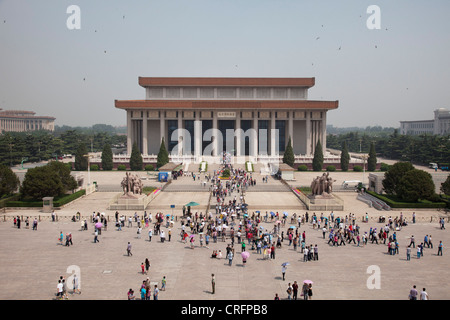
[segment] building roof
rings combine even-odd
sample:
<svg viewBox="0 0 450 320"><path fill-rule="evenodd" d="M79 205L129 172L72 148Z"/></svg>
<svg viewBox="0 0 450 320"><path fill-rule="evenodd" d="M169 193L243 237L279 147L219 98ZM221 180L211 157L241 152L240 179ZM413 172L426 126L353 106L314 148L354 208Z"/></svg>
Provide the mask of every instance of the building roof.
<svg viewBox="0 0 450 320"><path fill-rule="evenodd" d="M35 112L31 111L17 110L4 110L0 109L0 117L3 118L23 119L40 120L38 119L45 120L55 120L56 118L48 116L37 116L36 117Z"/></svg>
<svg viewBox="0 0 450 320"><path fill-rule="evenodd" d="M326 101L304 100L115 100L115 107L121 109L205 109L287 109L325 109L329 110L338 108L339 101Z"/></svg>
<svg viewBox="0 0 450 320"><path fill-rule="evenodd" d="M315 78L254 78L210 77L139 77L139 85L143 87L158 86L236 86L243 87L241 86L262 87L307 87L309 88L315 85Z"/></svg>

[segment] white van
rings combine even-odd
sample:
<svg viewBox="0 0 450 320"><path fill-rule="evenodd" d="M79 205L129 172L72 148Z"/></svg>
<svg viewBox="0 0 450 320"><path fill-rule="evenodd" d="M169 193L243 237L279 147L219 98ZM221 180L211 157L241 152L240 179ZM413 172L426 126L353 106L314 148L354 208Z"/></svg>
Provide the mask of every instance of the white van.
<svg viewBox="0 0 450 320"><path fill-rule="evenodd" d="M435 169L439 168L438 167L437 163L429 163L429 168Z"/></svg>
<svg viewBox="0 0 450 320"><path fill-rule="evenodd" d="M357 186L362 183L361 181L357 180L350 180L348 181L343 181L342 186L344 189L353 188L359 187Z"/></svg>

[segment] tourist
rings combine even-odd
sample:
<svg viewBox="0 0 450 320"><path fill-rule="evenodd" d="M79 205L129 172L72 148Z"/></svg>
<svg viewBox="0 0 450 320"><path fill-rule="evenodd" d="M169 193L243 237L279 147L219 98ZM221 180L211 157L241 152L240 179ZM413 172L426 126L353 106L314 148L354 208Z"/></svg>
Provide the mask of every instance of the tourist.
<svg viewBox="0 0 450 320"><path fill-rule="evenodd" d="M411 249L409 246L406 248L406 251L407 261L410 261Z"/></svg>
<svg viewBox="0 0 450 320"><path fill-rule="evenodd" d="M158 300L159 292L159 290L156 284L154 287L153 298L154 300Z"/></svg>
<svg viewBox="0 0 450 320"><path fill-rule="evenodd" d="M411 300L417 300L418 292L416 289L416 285L415 284L411 290L410 289L409 298Z"/></svg>
<svg viewBox="0 0 450 320"><path fill-rule="evenodd" d="M135 300L134 291L130 288L127 294L128 301L129 300Z"/></svg>
<svg viewBox="0 0 450 320"><path fill-rule="evenodd" d="M63 299L63 284L61 279L58 280L57 291L57 298L61 299L59 300Z"/></svg>
<svg viewBox="0 0 450 320"><path fill-rule="evenodd" d="M211 280L212 290L212 294L215 294L215 283L216 285L215 279L215 275L213 274L211 274L211 278L212 276Z"/></svg>
<svg viewBox="0 0 450 320"><path fill-rule="evenodd" d="M94 233L94 243L95 243L99 242L98 237L98 230L96 229Z"/></svg>
<svg viewBox="0 0 450 320"><path fill-rule="evenodd" d="M73 293L76 293L81 294L81 290L79 288L79 282L78 278L76 274L74 274L72 284L73 282Z"/></svg>
<svg viewBox="0 0 450 320"><path fill-rule="evenodd" d="M282 265L282 271L281 269L282 274L282 278L284 282L285 280L285 274L287 269L287 265L285 264Z"/></svg>
<svg viewBox="0 0 450 320"><path fill-rule="evenodd" d="M148 274L149 269L151 265L149 260L147 257L145 260L145 274Z"/></svg>
<svg viewBox="0 0 450 320"><path fill-rule="evenodd" d="M164 275L161 281L161 290L164 291L165 291L166 285L166 278Z"/></svg>
<svg viewBox="0 0 450 320"><path fill-rule="evenodd" d="M132 256L131 250L132 246L130 243L131 242L128 242L127 247L127 256Z"/></svg>
<svg viewBox="0 0 450 320"><path fill-rule="evenodd" d="M303 283L301 297L302 295L304 300L308 300L308 292L309 288L307 283Z"/></svg>
<svg viewBox="0 0 450 320"><path fill-rule="evenodd" d="M292 299L291 296L293 292L293 287L292 289L291 283L288 283L287 293L288 295L288 300L291 300Z"/></svg>
<svg viewBox="0 0 450 320"><path fill-rule="evenodd" d="M420 294L420 300L429 300L429 298L428 293L427 293L425 288L423 288L422 292Z"/></svg>
<svg viewBox="0 0 450 320"><path fill-rule="evenodd" d="M437 256L440 256L438 255L442 256L443 245L441 240L438 246L438 249Z"/></svg>
<svg viewBox="0 0 450 320"><path fill-rule="evenodd" d="M294 281L294 282L292 286L293 292L292 290L293 294L293 300L297 300L298 292L298 286L297 281Z"/></svg>
<svg viewBox="0 0 450 320"><path fill-rule="evenodd" d="M149 242L151 242L152 236L153 232L152 234L152 229L150 228L148 232Z"/></svg>
<svg viewBox="0 0 450 320"><path fill-rule="evenodd" d="M227 258L229 262L229 266L230 266L232 265L233 255L232 251L230 250L227 255Z"/></svg>

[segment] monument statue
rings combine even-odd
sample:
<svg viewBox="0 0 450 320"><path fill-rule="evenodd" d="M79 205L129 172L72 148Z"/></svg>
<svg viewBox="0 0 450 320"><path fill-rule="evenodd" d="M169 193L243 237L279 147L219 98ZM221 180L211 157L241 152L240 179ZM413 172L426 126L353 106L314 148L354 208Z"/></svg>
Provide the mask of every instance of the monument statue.
<svg viewBox="0 0 450 320"><path fill-rule="evenodd" d="M334 180L330 177L329 176L329 172L325 173L323 173L322 177L318 176L314 179L313 180L311 184L311 191L313 196L320 196L322 195L327 196L332 194L332 185L335 180Z"/></svg>
<svg viewBox="0 0 450 320"><path fill-rule="evenodd" d="M141 179L139 178L137 174L133 176L132 174L127 172L121 183L121 187L123 188L123 195L133 195L137 194L141 195L142 194L143 186Z"/></svg>

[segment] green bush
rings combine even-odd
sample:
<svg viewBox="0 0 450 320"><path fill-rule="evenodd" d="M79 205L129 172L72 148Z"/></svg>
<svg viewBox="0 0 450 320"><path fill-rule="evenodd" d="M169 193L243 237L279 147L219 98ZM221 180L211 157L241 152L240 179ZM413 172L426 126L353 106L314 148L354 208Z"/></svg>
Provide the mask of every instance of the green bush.
<svg viewBox="0 0 450 320"><path fill-rule="evenodd" d="M122 171L126 171L126 166L124 164L120 164L117 166L117 170Z"/></svg>
<svg viewBox="0 0 450 320"><path fill-rule="evenodd" d="M380 165L380 170L384 172L389 170L390 165L387 164L382 162Z"/></svg>
<svg viewBox="0 0 450 320"><path fill-rule="evenodd" d="M307 171L308 169L309 168L305 165L302 165L298 166L297 170L300 171Z"/></svg>
<svg viewBox="0 0 450 320"><path fill-rule="evenodd" d="M331 165L330 165L326 167L326 171L331 172L337 171L336 170L335 166Z"/></svg>
<svg viewBox="0 0 450 320"><path fill-rule="evenodd" d="M392 208L445 208L446 204L445 202L433 202L426 200L421 200L417 202L410 202L404 201L394 196L388 195L380 195L372 191L366 191L366 192L375 197L383 201Z"/></svg>
<svg viewBox="0 0 450 320"><path fill-rule="evenodd" d="M353 171L358 172L362 172L363 170L362 166L357 165L353 167Z"/></svg>
<svg viewBox="0 0 450 320"><path fill-rule="evenodd" d="M154 171L154 166L150 164L148 164L145 166L145 170L148 171Z"/></svg>
<svg viewBox="0 0 450 320"><path fill-rule="evenodd" d="M90 170L93 171L98 171L99 170L99 166L97 164L93 164L90 166Z"/></svg>

